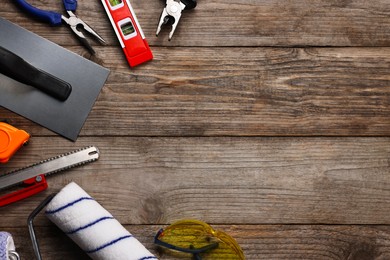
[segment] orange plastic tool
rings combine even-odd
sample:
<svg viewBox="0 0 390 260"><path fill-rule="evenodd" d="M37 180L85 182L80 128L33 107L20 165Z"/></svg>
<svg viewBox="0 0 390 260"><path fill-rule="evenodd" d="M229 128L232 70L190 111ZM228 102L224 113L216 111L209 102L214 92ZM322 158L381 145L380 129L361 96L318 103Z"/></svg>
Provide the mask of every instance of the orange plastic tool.
<svg viewBox="0 0 390 260"><path fill-rule="evenodd" d="M8 162L11 157L15 154L15 152L29 140L30 136L28 133L23 130L18 129L6 123L2 122L0 122L0 163L4 163Z"/></svg>

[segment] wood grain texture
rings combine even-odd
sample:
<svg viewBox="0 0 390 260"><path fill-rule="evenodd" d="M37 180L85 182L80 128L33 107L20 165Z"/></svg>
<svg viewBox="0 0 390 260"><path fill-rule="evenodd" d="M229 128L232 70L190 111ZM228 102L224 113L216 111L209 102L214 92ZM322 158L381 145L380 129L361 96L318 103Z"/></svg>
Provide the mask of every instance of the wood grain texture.
<svg viewBox="0 0 390 260"><path fill-rule="evenodd" d="M178 27L171 42L167 40L170 28L164 28L159 37L155 37L158 21L164 5L164 1L156 0L152 1L131 1L146 37L152 46L298 46L390 46L390 3L386 0L365 1L361 0L301 0L268 0L264 1L256 0L234 0L198 1L198 6L193 10L184 11ZM74 45L78 42L70 36L70 32L64 25L61 29L51 28L39 22L33 21L26 15L21 13L12 1L1 0L0 16L17 22L24 27L31 29L44 37L63 45ZM80 1L77 13L106 39L110 45L118 45L116 38L100 1ZM62 10L61 1L29 0L37 7L58 11Z"/></svg>
<svg viewBox="0 0 390 260"><path fill-rule="evenodd" d="M99 57L105 67L111 68L111 74L98 99L80 135L114 136L118 135L141 136L317 136L381 136L390 135L390 48L254 48L248 49L226 48L182 48L173 50L169 48L154 48L154 61L134 69L129 68L119 48L98 48ZM34 135L47 135L51 133L38 126L29 126L26 122L0 109L0 118L9 118L16 125L29 127Z"/></svg>
<svg viewBox="0 0 390 260"><path fill-rule="evenodd" d="M211 223L264 224L314 224L389 224L389 168L390 138L236 138L140 138L112 137L98 138L79 138L77 147L95 144L101 151L101 157L98 161L70 171L49 177L50 188L44 193L19 203L0 209L2 226L19 226L25 224L25 218L45 196L60 189L71 181L75 181L124 224L166 224L178 219L187 218L199 218ZM49 143L46 138L35 137L13 161L3 167L3 171L14 169L66 152L76 149L75 145L60 138L51 138Z"/></svg>
<svg viewBox="0 0 390 260"><path fill-rule="evenodd" d="M179 219L194 218L203 220L233 236L242 247L248 260L269 259L304 259L381 260L390 259L390 178L390 2L386 0L365 1L361 0L234 0L198 1L197 9L185 11L171 42L167 40L169 28L164 28L158 38L154 36L164 1L131 1L154 54L154 60L135 68L129 68L100 1L79 1L78 15L100 33L108 44L104 47L92 42L98 54L92 58L66 26L50 27L21 12L12 1L0 0L0 16L112 70L110 76L89 116L78 140L72 143L0 106L0 120L8 119L11 124L32 133L30 144L22 148L9 163L0 165L0 174L83 146L96 145L102 151L99 161L47 178L50 186L47 191L18 203L0 209L0 230L13 233L22 259L34 259L26 224L27 215L49 194L57 191L74 180L108 210L149 249L161 259L177 259L153 246L153 236L158 229ZM44 260L87 259L84 253L41 214L35 222ZM64 10L61 1L28 0L32 5L51 10Z"/></svg>
<svg viewBox="0 0 390 260"><path fill-rule="evenodd" d="M371 259L384 260L390 258L390 231L388 226L338 226L316 225L294 225L290 226L272 225L213 225L214 229L228 232L241 246L247 259L267 260L274 259L322 259L326 260L337 259L355 260L362 259ZM41 250L43 259L54 259L58 260L73 259L89 259L66 235L42 216L46 226L36 228L36 233L40 242ZM153 238L156 232L163 226L155 225L125 225L126 229L131 233L153 253L161 259L169 259L176 260L185 259L182 257L178 258L166 251L162 250L153 244ZM8 228L7 231L13 233L22 259L33 259L33 253L30 240L26 239L28 232L26 228Z"/></svg>

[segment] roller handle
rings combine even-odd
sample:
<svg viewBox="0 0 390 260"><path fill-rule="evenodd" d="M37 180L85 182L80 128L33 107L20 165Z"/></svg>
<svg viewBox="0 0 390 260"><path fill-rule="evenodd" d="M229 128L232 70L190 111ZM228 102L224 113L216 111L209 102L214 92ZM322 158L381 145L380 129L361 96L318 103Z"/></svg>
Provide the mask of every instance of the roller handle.
<svg viewBox="0 0 390 260"><path fill-rule="evenodd" d="M65 101L69 96L72 90L72 88L70 84L50 74L35 67L17 55L10 51L4 48L0 47L0 73L1 73L15 80L28 85L32 86L61 101Z"/></svg>

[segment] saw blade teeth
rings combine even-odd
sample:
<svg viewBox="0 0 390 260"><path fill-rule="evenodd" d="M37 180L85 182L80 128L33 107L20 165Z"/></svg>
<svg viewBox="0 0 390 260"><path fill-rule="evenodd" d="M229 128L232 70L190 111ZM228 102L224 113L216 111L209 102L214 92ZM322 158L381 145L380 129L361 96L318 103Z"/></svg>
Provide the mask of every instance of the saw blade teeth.
<svg viewBox="0 0 390 260"><path fill-rule="evenodd" d="M86 164L97 160L97 158L93 159L84 161L76 164L70 165L52 172L45 174L45 176L49 176L56 173L73 168L84 165ZM82 148L65 153L57 156L57 158L53 158L48 159L49 161L74 154L91 148L95 146L88 146L83 148ZM98 152L98 150L96 147L95 148Z"/></svg>
<svg viewBox="0 0 390 260"><path fill-rule="evenodd" d="M43 162L39 162L28 166L16 169L9 172L0 174L0 178L4 176L12 174L22 170L28 169L28 168L36 166L42 163Z"/></svg>
<svg viewBox="0 0 390 260"><path fill-rule="evenodd" d="M92 159L90 160L84 161L80 163L74 164L60 169L49 173L45 174L45 176L49 176L66 170L78 167L95 161L98 159Z"/></svg>
<svg viewBox="0 0 390 260"><path fill-rule="evenodd" d="M75 158L73 154L76 154L88 149L91 149L91 152L80 154L80 156L83 156L83 159L77 160L73 162L68 162L68 164L62 167L60 166L55 169L48 170L47 172L40 172L46 176L47 176L66 170L76 167L98 160L100 153L98 148L94 146L89 146L83 148L52 157L33 164L26 167L21 168L8 172L9 173L0 174L0 180L3 180L3 186L8 181L9 183L9 175L16 174L21 174L21 172L30 170L30 168L39 167L43 164L50 164L54 160L61 160L61 158L67 156L71 156ZM1 190L10 186L5 186L0 189ZM35 176L30 174L28 175ZM5 180L8 178L6 182ZM13 184L17 184L16 182Z"/></svg>

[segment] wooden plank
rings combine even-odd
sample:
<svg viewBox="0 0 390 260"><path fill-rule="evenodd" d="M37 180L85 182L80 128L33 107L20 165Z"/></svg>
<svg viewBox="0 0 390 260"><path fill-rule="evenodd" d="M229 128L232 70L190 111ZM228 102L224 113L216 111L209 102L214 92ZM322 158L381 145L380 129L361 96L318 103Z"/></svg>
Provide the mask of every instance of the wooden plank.
<svg viewBox="0 0 390 260"><path fill-rule="evenodd" d="M390 136L390 48L187 48L173 49L167 48L155 48L155 60L135 69L129 68L120 49L113 47L97 49L103 66L111 69L111 74L98 99L81 133L85 136L127 135L132 136L314 136ZM52 133L15 116L0 108L0 118L8 118L17 126L24 127L35 135L48 135Z"/></svg>
<svg viewBox="0 0 390 260"><path fill-rule="evenodd" d="M158 21L164 6L164 1L148 1L134 0L132 3L147 38L152 46L298 46L390 46L390 21L389 16L390 2L386 0L360 1L332 1L318 0L292 1L276 0L258 1L236 0L220 0L199 2L197 8L193 10L184 11L178 27L171 42L168 42L167 37L170 28L164 28L159 37L155 37ZM51 40L63 45L73 45L78 44L67 28L51 28L31 19L26 14L14 15L22 12L10 1L0 0L1 7L0 16L13 21ZM119 46L100 1L81 1L77 13L107 40L109 44ZM31 3L38 7L51 10L63 10L60 1L46 1L30 0Z"/></svg>
<svg viewBox="0 0 390 260"><path fill-rule="evenodd" d="M21 149L11 162L2 166L2 173L78 148L92 144L100 147L101 155L99 161L49 177L49 188L46 192L24 201L0 209L1 225L10 227L24 225L27 216L45 196L59 190L71 181L75 181L124 224L166 224L176 219L189 218L199 218L211 223L268 224L389 224L390 204L390 189L389 166L390 138L144 138L110 137L101 138L91 137L82 138L75 144L60 138L34 137L29 145Z"/></svg>
<svg viewBox="0 0 390 260"><path fill-rule="evenodd" d="M155 231L179 218L200 218L235 237L249 259L389 259L389 217L390 91L390 22L389 18L390 2L385 0L363 1L284 1L280 0L252 1L232 0L200 2L195 10L185 11L172 41L167 42L168 28L164 29L158 38L153 36L165 1L131 1L155 56L154 61L130 70L99 1L79 1L78 14L107 40L108 46L102 47L93 42L98 55L92 58L65 26L54 28L32 19L20 11L12 1L1 0L0 17L8 19L110 69L111 74L77 142L72 143L0 107L0 119L7 118L14 125L32 133L31 143L16 154L10 163L0 166L0 174L55 155L89 145L97 145L101 151L100 161L49 177L49 189L43 193L19 203L0 208L0 230L13 233L23 259L33 259L33 253L26 226L26 218L42 199L74 180L108 210L149 249L161 259L176 259L159 251L152 243ZM35 221L44 259L87 259L84 253L41 214ZM33 4L44 9L63 10L61 1L28 0Z"/></svg>
<svg viewBox="0 0 390 260"><path fill-rule="evenodd" d="M316 225L213 225L214 229L223 231L235 238L242 248L247 260L270 259L390 259L390 230L388 226L338 226ZM89 259L76 244L72 242L57 228L46 219L48 226L35 228L39 240L43 259ZM184 259L176 258L167 252L159 249L153 242L153 238L158 229L164 226L152 225L126 225L125 227L148 249L160 259ZM26 227L12 227L5 230L13 234L18 251L23 259L33 259L34 257L31 244Z"/></svg>

